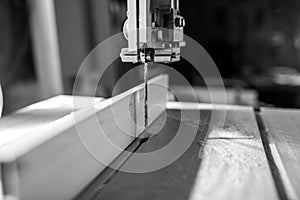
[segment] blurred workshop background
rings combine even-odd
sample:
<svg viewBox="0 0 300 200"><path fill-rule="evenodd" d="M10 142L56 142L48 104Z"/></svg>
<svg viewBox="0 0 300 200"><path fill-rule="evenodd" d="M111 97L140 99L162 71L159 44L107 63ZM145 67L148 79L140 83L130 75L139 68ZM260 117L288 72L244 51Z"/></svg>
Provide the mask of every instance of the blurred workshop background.
<svg viewBox="0 0 300 200"><path fill-rule="evenodd" d="M180 10L186 21L185 34L199 42L209 53L217 65L223 77L227 92L227 100L229 104L252 105L264 105L288 108L300 108L300 0L183 0ZM123 25L126 18L126 0L0 0L0 82L2 86L4 95L4 114L10 113L29 104L59 94L72 94L74 80L81 64L90 51L107 38L122 31ZM106 72L96 91L96 96L108 97L112 96L112 89L119 78L135 66L128 64L122 64L118 58ZM186 61L182 61L170 66L182 73L194 87L201 102L209 102L209 98L205 93L205 85L200 77ZM79 77L81 86L76 93L82 95L93 95L92 86L97 80L95 71L102 68L100 61L96 58L83 76ZM127 84L118 89L117 93L125 90L142 81L142 74L127 79ZM189 101L188 91L175 80L172 88ZM215 85L214 92L219 93L219 86ZM125 39L119 43L126 44Z"/></svg>

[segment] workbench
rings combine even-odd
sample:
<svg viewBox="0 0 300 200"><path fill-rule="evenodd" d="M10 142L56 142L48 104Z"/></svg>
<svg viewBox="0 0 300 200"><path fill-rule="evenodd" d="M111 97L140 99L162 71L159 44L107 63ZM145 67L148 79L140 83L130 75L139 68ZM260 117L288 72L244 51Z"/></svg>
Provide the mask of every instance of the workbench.
<svg viewBox="0 0 300 200"><path fill-rule="evenodd" d="M143 86L138 86L110 100L98 98L92 99L94 107L92 111L87 105L92 101L87 97L77 97L59 96L30 106L0 120L0 194L9 195L23 199L76 199L107 200L120 199L124 200L143 199L193 199L300 199L300 136L300 110L265 108L256 109L247 106L221 105L180 102L171 102L167 100L167 76L161 76L149 81L149 105L159 105L157 110L150 110L150 124L145 132L156 134L144 143L137 136L144 135L145 130L136 125L143 121ZM179 145L184 142L185 137L194 134L190 144L180 157L164 167L147 173L129 173L124 171L130 166L135 166L137 172L151 164L165 161L169 155L160 154L152 160L135 160L135 153L146 153L161 149L179 136ZM114 151L105 141L93 120L95 114L101 127L109 130L105 135L126 151ZM100 156L104 156L110 164L109 167L101 163L90 154L84 143L92 146ZM134 135L124 134L123 129L127 130ZM78 134L78 130L84 130L83 135ZM113 109L118 113L113 116ZM116 119L120 124L115 124Z"/></svg>
<svg viewBox="0 0 300 200"><path fill-rule="evenodd" d="M197 135L188 150L175 162L164 168L154 172L138 174L122 172L122 168L109 182L102 184L101 176L83 192L81 198L108 200L119 199L127 200L142 199L167 199L174 200L189 199L193 200L206 199L299 199L300 175L300 111L270 108L264 108L255 111L252 107L232 106L226 106L226 118L223 126L216 121L209 121L212 110L212 105L202 105L191 103L184 103L180 106L175 106L179 103L169 103L167 114L160 117L167 118L167 122L158 134L137 149L137 153L150 152L161 148L170 142L178 130L181 110L175 107L186 107L189 111L189 118L184 120L184 126L183 130L187 135L193 129L197 129ZM201 118L199 127L193 126L193 115L198 116L199 111ZM160 125L161 118L149 129L157 129ZM208 127L209 122L213 124L212 129ZM123 167L133 161L129 159ZM218 105L213 108L218 110Z"/></svg>

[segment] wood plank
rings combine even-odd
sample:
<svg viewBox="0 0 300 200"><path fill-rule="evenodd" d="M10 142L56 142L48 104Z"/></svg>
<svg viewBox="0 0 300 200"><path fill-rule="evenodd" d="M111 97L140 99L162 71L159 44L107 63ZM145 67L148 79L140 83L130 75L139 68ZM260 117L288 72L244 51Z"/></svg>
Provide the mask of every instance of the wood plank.
<svg viewBox="0 0 300 200"><path fill-rule="evenodd" d="M57 96L34 104L26 107L8 116L6 116L0 120L0 148L18 139L34 132L50 123L55 121L77 110L84 109L87 101L91 101L89 97L70 96ZM14 166L8 163L7 162L5 171L1 169L0 178L1 185L0 186L0 198L4 193L3 189L4 185L4 174L1 173L11 174L6 172L9 170L14 170ZM8 177L9 181L6 181L6 189L10 187L16 187L14 186L8 186L8 184L13 184L12 177ZM95 98L94 101L96 103L103 101L103 98ZM77 101L77 100L83 103L77 105L73 105L73 101ZM3 162L2 164L0 160L0 168L3 167ZM10 191L6 191L6 194L10 194Z"/></svg>
<svg viewBox="0 0 300 200"><path fill-rule="evenodd" d="M226 112L226 120L224 126L218 124L218 122L213 122L215 125L209 134L209 138L206 142L204 149L204 157L202 165L197 176L197 181L190 199L237 199L278 199L278 195L265 153L253 110L250 106L243 109L228 109Z"/></svg>
<svg viewBox="0 0 300 200"><path fill-rule="evenodd" d="M0 146L0 160L4 184L4 191L5 195L12 195L20 199L69 199L73 198L116 158L134 139L142 133L145 127L137 126L134 120L138 123L142 120L144 115L143 102L143 85L141 85L111 99L106 100L96 104L91 108L80 109L57 120L47 124L35 130L4 145ZM154 121L164 110L167 100L168 76L162 75L149 81L149 91L150 95L149 106L158 105L163 109L154 109L150 114L150 122ZM5 133L5 128L0 134L0 142L1 140L1 135ZM22 128L18 128L18 132L22 132Z"/></svg>
<svg viewBox="0 0 300 200"><path fill-rule="evenodd" d="M209 94L209 92L206 87L194 87L178 86L176 85L171 87L171 89L175 96L182 101L187 102L191 102L198 103L196 102L206 103L210 103L211 101L211 97ZM226 88L226 104L236 105L236 104L240 105L255 106L257 105L258 97L257 91L246 89L230 88ZM221 87L216 87L214 88L210 88L210 92L214 94L216 98L214 103L223 104L224 104L223 95L224 97L224 89Z"/></svg>
<svg viewBox="0 0 300 200"><path fill-rule="evenodd" d="M57 96L41 102L39 102L34 104L26 107L12 114L1 119L0 124L0 147L9 143L21 137L23 137L40 128L67 115L71 114L74 111L82 109L85 107L85 102L91 99L90 98L84 97L61 96ZM73 107L73 101L79 101L83 103L80 105L75 105L78 107ZM101 98L95 98L95 103L98 103L104 99Z"/></svg>
<svg viewBox="0 0 300 200"><path fill-rule="evenodd" d="M93 199L144 199L237 199L278 199L278 194L268 164L255 118L254 113L250 107L230 106L225 106L226 110L226 118L224 126L220 123L222 114L222 107L218 105L214 111L217 117L212 121L213 125L209 130L208 126L212 110L198 104L191 104L179 103L176 110L176 102L167 107L173 109L167 111L167 123L157 136L152 138L140 148L137 152L148 152L161 148L173 138L178 130L182 108L186 108L185 112L189 113L184 120L182 131L187 134L196 129L198 133L192 144L184 154L180 158L170 165L160 170L148 173L137 174L133 174L120 171L104 188L95 195ZM197 112L200 112L200 126L194 127L194 121L198 117ZM153 124L155 130L160 122ZM124 166L131 161L130 159Z"/></svg>
<svg viewBox="0 0 300 200"><path fill-rule="evenodd" d="M284 109L262 108L261 111L261 115L267 131L269 138L269 145L272 152L272 155L280 173L281 178L289 199L300 199L300 192L298 188L300 187L300 123L300 110Z"/></svg>

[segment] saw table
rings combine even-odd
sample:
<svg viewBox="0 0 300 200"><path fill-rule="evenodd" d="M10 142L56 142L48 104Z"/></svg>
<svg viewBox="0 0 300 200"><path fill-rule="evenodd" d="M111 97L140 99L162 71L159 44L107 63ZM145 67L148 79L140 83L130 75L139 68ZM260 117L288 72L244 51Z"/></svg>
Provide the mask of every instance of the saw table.
<svg viewBox="0 0 300 200"><path fill-rule="evenodd" d="M197 129L197 135L188 150L177 161L166 167L154 172L139 174L126 173L121 170L108 183L101 185L95 181L83 196L98 200L125 199L131 200L136 199L188 199L192 200L207 199L299 199L300 173L300 111L263 108L259 112L250 107L227 106L225 124L221 127L217 121L213 121L212 129L207 128L211 112L211 106L207 105L200 106L192 103L185 103L179 107L176 103L168 103L167 116L167 122L159 134L140 147L137 152L150 152L162 147L170 142L177 131L180 117L180 107L186 107L190 113L190 118L186 119L183 131L187 134L193 129ZM198 111L201 115L201 122L199 127L193 126L192 120ZM159 125L159 120L151 127L155 129ZM127 163L132 162L130 158Z"/></svg>
<svg viewBox="0 0 300 200"><path fill-rule="evenodd" d="M179 102L167 102L167 88L154 86L158 84L167 86L166 76L161 76L149 82L149 107L158 103L163 110L150 111L150 126L147 130L148 134L152 132L158 133L143 144L135 137L144 133L144 129L131 123L123 114L128 111L132 119L138 124L143 124L143 87L139 86L117 97L112 101L100 99L93 99L97 108L92 113L85 103L88 98L76 97L84 105L71 106L74 102L71 97L61 96L33 105L0 120L0 144L1 182L0 192L5 196L13 196L19 199L92 199L96 200L131 199L188 199L192 200L201 199L299 199L300 175L300 111L283 109L267 108L255 109L251 107L214 105ZM163 154L149 161L142 162L134 159L134 153L147 153L160 149L169 144L177 135L186 136L192 133L196 133L192 143L182 155L173 162L158 170L146 173L128 173L123 170L132 165L140 169L152 162L159 162L167 159ZM119 152L115 151L105 144L91 121L90 116L95 113L102 126L110 129L109 137L126 151ZM75 126L86 130L82 137L101 155L105 155L111 167L107 167L91 156L81 143L75 130ZM134 137L130 137L120 131L119 127L113 123L109 108L116 108L118 125L132 132ZM74 123L73 116L80 111L80 120ZM220 123L225 110L225 123ZM215 117L211 118L213 112Z"/></svg>

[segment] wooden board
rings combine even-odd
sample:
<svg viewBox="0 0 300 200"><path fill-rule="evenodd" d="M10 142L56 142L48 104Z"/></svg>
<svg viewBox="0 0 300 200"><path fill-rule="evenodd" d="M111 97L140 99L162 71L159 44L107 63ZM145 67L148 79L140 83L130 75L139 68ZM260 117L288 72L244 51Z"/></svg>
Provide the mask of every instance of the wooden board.
<svg viewBox="0 0 300 200"><path fill-rule="evenodd" d="M204 153L207 154L197 176L197 181L190 199L194 200L199 199L279 199L265 153L253 110L249 107L235 109L228 109L226 113L226 120L224 126L219 126L217 121L212 123L216 123L213 129L209 134L209 138L206 143L204 149Z"/></svg>
<svg viewBox="0 0 300 200"><path fill-rule="evenodd" d="M277 166L288 197L288 198L293 199L300 199L300 193L299 189L300 185L300 122L300 110L277 109L267 108L263 108L261 111L261 115L267 132L269 137L269 144L274 161Z"/></svg>
<svg viewBox="0 0 300 200"><path fill-rule="evenodd" d="M225 90L221 87L217 87L213 88L210 88L210 92L212 92L213 93L215 97L214 102L216 104L224 104L224 92L226 92L226 104L237 105L239 105L256 106L258 101L258 95L254 90L244 89L232 88L228 88L224 91ZM207 88L205 87L197 87L175 86L171 86L171 89L175 96L182 101L187 102L192 102L211 103L211 97ZM195 96L196 93L196 98Z"/></svg>
<svg viewBox="0 0 300 200"><path fill-rule="evenodd" d="M39 199L56 199L60 200L73 198L102 171L135 139L135 137L140 135L145 128L141 126L137 126L143 121L144 112L143 97L143 84L113 98L95 104L92 108L88 107L83 108L68 114L64 111L58 114L51 114L54 108L47 108L44 113L49 113L51 120L54 115L60 119L45 124L41 121L42 126L31 130L25 134L10 140L0 147L0 160L2 172L2 178L5 195L12 195L20 199L26 199L30 200ZM153 109L150 113L150 124L165 110L167 99L168 77L163 74L149 81L149 106L158 105L159 109ZM8 129L14 130L15 134L19 134L24 131L23 126L19 126L18 124L35 124L30 109L24 115L25 120L16 124L14 117L7 119L13 124L9 127L0 123L0 127L4 127L0 133L0 137L5 134ZM36 112L42 116L45 116L37 111L33 111L33 115ZM37 120L40 115L36 115ZM28 116L30 123L26 119ZM81 108L83 106L75 105Z"/></svg>
<svg viewBox="0 0 300 200"><path fill-rule="evenodd" d="M48 124L68 115L77 110L84 109L86 104L85 102L91 99L87 97L57 96L41 102L39 102L34 104L26 107L8 116L6 116L0 120L0 148L19 139L28 135L35 131L48 125ZM5 165L0 162L0 198L4 194L3 187L16 187L14 186L9 186L6 184L14 184L8 179L4 184L4 176L7 176L9 168L6 170L5 171L1 169L1 165ZM74 108L73 104L74 98L83 103L75 106ZM96 104L104 100L101 98L95 98L94 100ZM6 190L6 195L8 195L7 192Z"/></svg>
<svg viewBox="0 0 300 200"><path fill-rule="evenodd" d="M90 98L86 97L59 96L55 97L29 106L28 106L0 120L0 147L14 141L15 140L25 136L38 129L43 127L48 124L70 114L74 111L78 110L83 109L86 101L90 100ZM73 97L79 101L83 103L73 108ZM98 103L104 100L101 98L95 98L95 103Z"/></svg>
<svg viewBox="0 0 300 200"><path fill-rule="evenodd" d="M137 152L148 152L160 148L169 142L175 135L179 125L181 109L185 109L189 113L188 118L183 119L184 132L187 134L196 129L198 133L192 144L186 152L177 161L166 167L160 170L148 173L140 174L135 174L120 172L100 191L92 198L104 200L109 199L146 199L213 199L278 199L278 195L267 160L253 111L251 107L230 106L226 106L226 118L224 126L221 124L222 106L214 107L210 105L205 105L189 103L178 104L176 110L176 103L171 103L167 112L167 123L157 137L151 138L149 142L145 143ZM211 129L207 129L211 114L211 108L213 108L217 117L212 121L213 125ZM200 112L200 126L195 128L193 120L196 120L197 112ZM159 126L158 122L152 126Z"/></svg>

